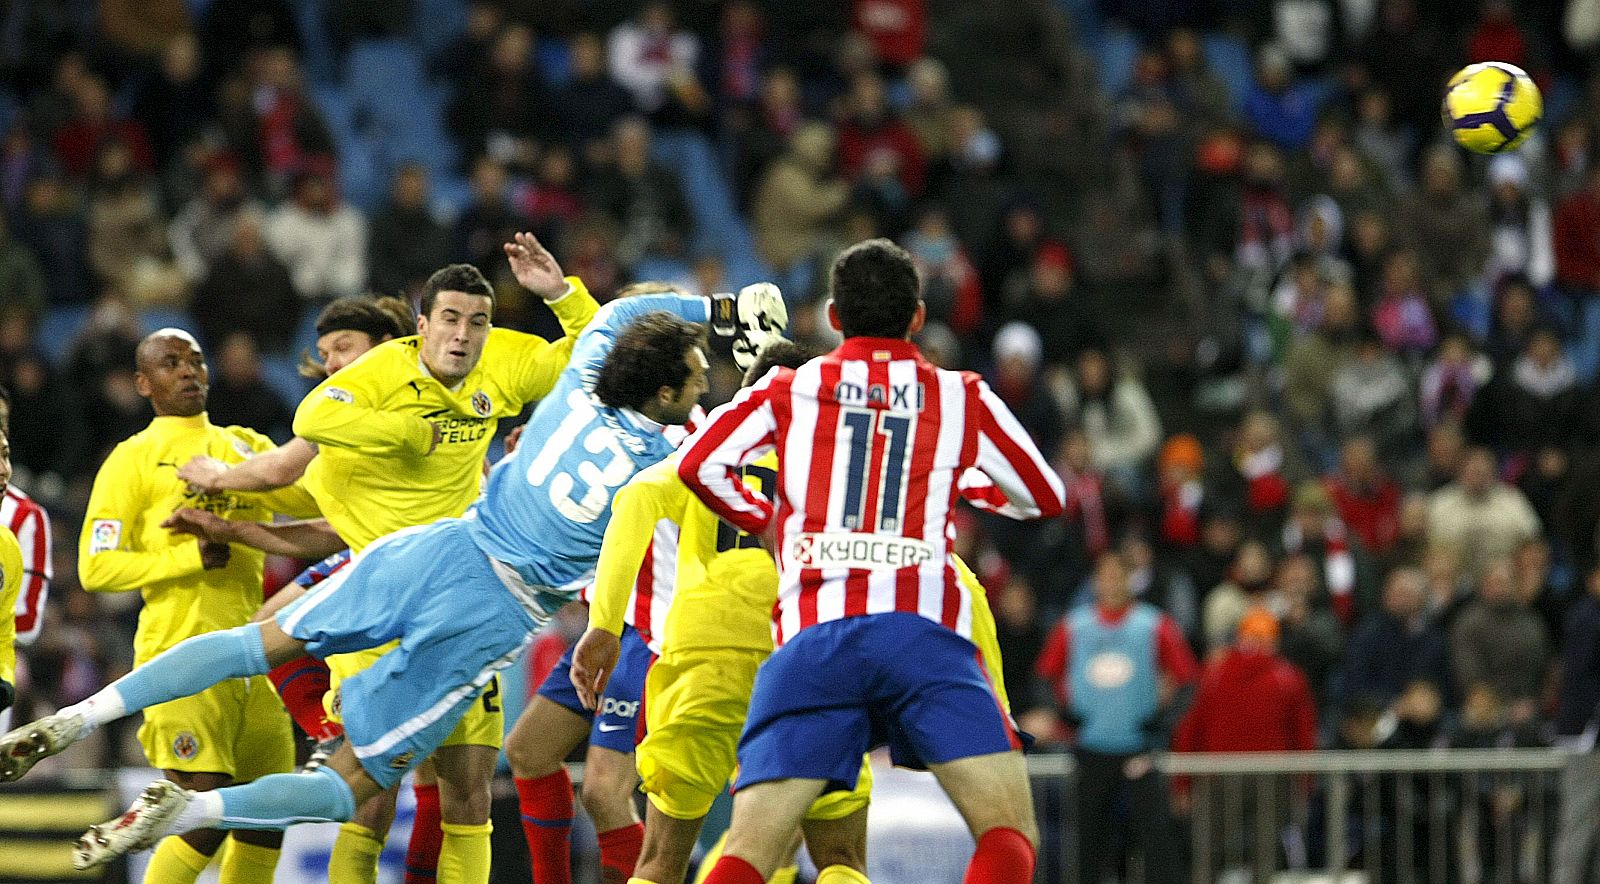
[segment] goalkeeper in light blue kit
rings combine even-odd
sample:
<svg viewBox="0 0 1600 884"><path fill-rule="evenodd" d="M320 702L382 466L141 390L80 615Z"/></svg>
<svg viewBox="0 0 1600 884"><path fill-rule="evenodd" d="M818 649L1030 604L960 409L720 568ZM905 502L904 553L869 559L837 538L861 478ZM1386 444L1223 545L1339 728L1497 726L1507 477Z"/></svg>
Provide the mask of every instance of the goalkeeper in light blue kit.
<svg viewBox="0 0 1600 884"><path fill-rule="evenodd" d="M55 754L108 721L203 689L222 680L266 673L273 666L307 652L318 657L372 648L398 638L400 646L345 683L342 707L348 741L321 769L262 778L246 785L196 794L164 780L149 785L126 814L88 831L75 848L74 865L83 870L151 845L165 835L197 828L275 829L301 822L347 820L361 802L391 785L439 744L497 671L519 658L535 631L592 576L614 495L636 472L665 458L673 450L662 430L685 422L706 386L705 324L734 340L735 356L743 362L786 325L787 313L775 287L758 283L733 296L640 295L606 304L582 333L558 384L531 416L521 447L492 471L483 496L464 517L400 531L373 542L345 569L269 621L197 636L177 645L90 698L0 737L0 781L16 780L41 758ZM540 246L534 258L554 283L561 269Z"/></svg>

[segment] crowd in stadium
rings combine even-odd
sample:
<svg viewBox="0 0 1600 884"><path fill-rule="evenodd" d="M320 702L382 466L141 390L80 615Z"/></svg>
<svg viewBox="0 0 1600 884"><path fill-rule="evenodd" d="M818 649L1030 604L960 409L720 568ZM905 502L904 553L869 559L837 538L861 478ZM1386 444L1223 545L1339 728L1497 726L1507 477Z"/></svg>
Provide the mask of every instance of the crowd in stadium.
<svg viewBox="0 0 1600 884"><path fill-rule="evenodd" d="M496 323L535 330L551 327L536 298L516 297L500 247L515 230L534 230L601 300L632 279L668 277L701 294L767 277L785 289L797 337L824 340L822 269L843 243L892 236L918 260L932 321L919 342L939 363L982 371L1068 481L1067 516L1038 524L965 517L960 550L990 589L1018 717L1047 745L1091 727L1067 700L1075 673L1062 619L1080 605L1146 602L1164 613L1158 668L1181 712L1123 724L1188 750L1530 745L1585 731L1600 697L1600 448L1600 79L1595 36L1560 2L1487 1L1465 16L1452 3L1382 0L1361 19L1342 2L972 4L932 1L778 4L331 2L325 20L284 2L104 2L93 4L12 3L1 40L0 378L12 393L11 442L19 485L46 503L55 524L55 585L42 636L27 651L23 701L34 713L84 697L126 666L134 613L127 597L89 596L75 585L78 520L96 464L150 415L132 386L133 350L151 316L193 327L212 356L211 418L286 438L296 389L277 371L299 358L304 318L335 296L409 291L448 260L475 262L502 290ZM1438 124L1439 85L1459 65L1489 58L1525 66L1546 91L1547 123L1526 149L1484 161L1451 147ZM418 63L426 96L396 96L448 140L393 143L343 75L377 45ZM1283 700L1223 717L1218 706L1247 694ZM723 369L712 392L724 400L737 382ZM1295 719L1278 730L1260 724L1287 707Z"/></svg>

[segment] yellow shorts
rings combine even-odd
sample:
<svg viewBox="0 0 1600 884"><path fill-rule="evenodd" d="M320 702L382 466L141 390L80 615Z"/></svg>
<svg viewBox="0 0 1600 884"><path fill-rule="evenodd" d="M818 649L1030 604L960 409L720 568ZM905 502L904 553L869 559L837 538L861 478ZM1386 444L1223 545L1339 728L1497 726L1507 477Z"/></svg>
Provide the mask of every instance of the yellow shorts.
<svg viewBox="0 0 1600 884"><path fill-rule="evenodd" d="M501 702L499 678L496 674L485 688L478 703L469 708L453 731L440 745L478 745L501 749L504 735L504 715ZM342 721L338 693L341 681L369 667L386 652L398 646L398 641L383 646L355 653L330 656L327 660L330 670L330 689L323 701L330 720Z"/></svg>
<svg viewBox="0 0 1600 884"><path fill-rule="evenodd" d="M759 651L726 649L669 652L654 663L646 679L645 704L647 735L636 749L636 763L646 795L659 812L676 819L698 819L706 814L735 771L737 745L746 718L756 671L768 654ZM862 776L855 791L824 794L808 811L806 819L837 820L869 804L872 776L864 762Z"/></svg>
<svg viewBox="0 0 1600 884"><path fill-rule="evenodd" d="M146 708L138 737L149 763L156 768L191 773L219 773L231 775L237 783L249 782L265 775L293 771L295 756L294 739L290 721L269 680L263 676L226 680L195 695Z"/></svg>

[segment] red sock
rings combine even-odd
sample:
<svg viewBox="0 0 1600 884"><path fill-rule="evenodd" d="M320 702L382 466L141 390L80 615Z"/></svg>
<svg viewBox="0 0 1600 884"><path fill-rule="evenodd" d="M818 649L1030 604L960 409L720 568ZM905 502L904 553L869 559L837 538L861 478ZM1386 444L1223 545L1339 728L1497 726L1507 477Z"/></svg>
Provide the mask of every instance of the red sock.
<svg viewBox="0 0 1600 884"><path fill-rule="evenodd" d="M318 742L323 742L342 735L344 729L339 724L328 720L322 701L330 686L330 673L325 663L310 656L302 656L272 669L267 675L292 718L307 735Z"/></svg>
<svg viewBox="0 0 1600 884"><path fill-rule="evenodd" d="M437 785L414 784L416 808L405 864L405 884L429 884L435 880L442 837L439 789Z"/></svg>
<svg viewBox="0 0 1600 884"><path fill-rule="evenodd" d="M643 823L635 823L630 825L598 833L602 870L602 884L625 884L633 875L642 847L644 835Z"/></svg>
<svg viewBox="0 0 1600 884"><path fill-rule="evenodd" d="M765 879L754 866L741 858L724 854L702 884L765 884Z"/></svg>
<svg viewBox="0 0 1600 884"><path fill-rule="evenodd" d="M537 779L515 779L525 837L528 844L534 883L539 884L571 884L570 851L569 839L574 809L574 795L571 781L563 767L556 772Z"/></svg>
<svg viewBox="0 0 1600 884"><path fill-rule="evenodd" d="M1036 859L1034 847L1019 831L1009 828L997 828L986 831L978 841L976 852L969 864L963 884L1013 884L1032 880Z"/></svg>

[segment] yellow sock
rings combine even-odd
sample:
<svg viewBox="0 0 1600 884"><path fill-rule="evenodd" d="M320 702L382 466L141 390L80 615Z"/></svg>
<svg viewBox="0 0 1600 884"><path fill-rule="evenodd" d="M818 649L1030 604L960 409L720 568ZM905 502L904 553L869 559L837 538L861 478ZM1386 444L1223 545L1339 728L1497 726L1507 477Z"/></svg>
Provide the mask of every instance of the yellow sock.
<svg viewBox="0 0 1600 884"><path fill-rule="evenodd" d="M708 876L722 854L726 844L727 834L725 831L703 857L693 884L702 884Z"/></svg>
<svg viewBox="0 0 1600 884"><path fill-rule="evenodd" d="M776 870L769 880L768 884L795 884L799 870L797 865L789 865Z"/></svg>
<svg viewBox="0 0 1600 884"><path fill-rule="evenodd" d="M631 877L626 884L657 884L657 882L653 882L639 877Z"/></svg>
<svg viewBox="0 0 1600 884"><path fill-rule="evenodd" d="M850 867L841 865L834 865L822 869L819 873L816 884L870 884L868 877L864 874Z"/></svg>
<svg viewBox="0 0 1600 884"><path fill-rule="evenodd" d="M191 884L210 862L211 858L199 852L178 836L167 836L159 843L148 864L145 877L147 881L177 884Z"/></svg>
<svg viewBox="0 0 1600 884"><path fill-rule="evenodd" d="M280 853L280 849L246 843L230 837L225 843L219 878L221 884L273 884L275 871Z"/></svg>
<svg viewBox="0 0 1600 884"><path fill-rule="evenodd" d="M438 884L488 884L491 870L491 842L492 824L468 825L442 823L443 838L436 875Z"/></svg>
<svg viewBox="0 0 1600 884"><path fill-rule="evenodd" d="M347 822L341 825L330 856L328 872L329 884L374 884L377 878L378 861L385 842L372 829L359 824Z"/></svg>

